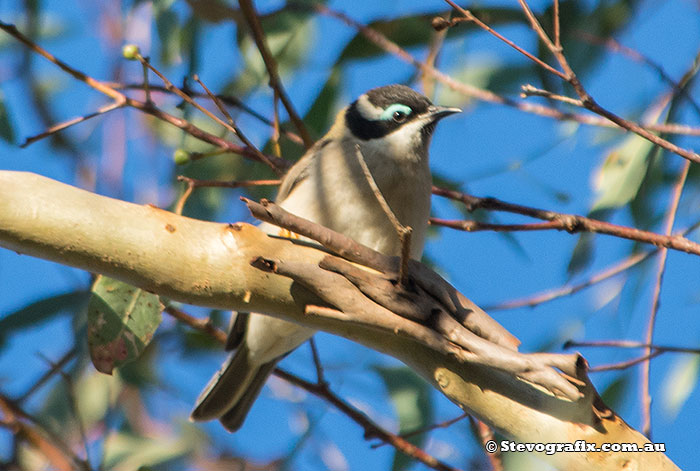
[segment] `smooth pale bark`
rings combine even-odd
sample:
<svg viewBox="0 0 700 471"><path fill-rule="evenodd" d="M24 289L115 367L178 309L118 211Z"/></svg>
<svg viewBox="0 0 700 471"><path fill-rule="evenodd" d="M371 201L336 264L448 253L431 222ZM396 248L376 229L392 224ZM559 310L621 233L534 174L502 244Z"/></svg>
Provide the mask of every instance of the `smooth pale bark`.
<svg viewBox="0 0 700 471"><path fill-rule="evenodd" d="M339 335L398 358L433 384L451 400L504 434L520 442L535 443L572 443L580 439L592 443L649 443L611 411L602 417L593 412L602 410L594 388L581 371L586 383L583 399L574 402L559 399L507 374L484 365L460 362L442 349L429 348L420 338L410 336L412 330L403 327L406 320L392 315L395 330L387 328L387 321L375 322L366 316L353 317L352 311L335 316L331 310L318 309L305 313L306 305L321 303L317 297L290 279L255 268L249 263L257 257L303 263L315 268L326 253L318 249L270 237L248 224L217 224L187 218L153 207L137 205L97 195L36 175L22 172L0 171L0 247L113 277L181 302L224 309L263 312ZM662 453L609 452L605 453L559 453L543 457L562 470L674 470L679 469Z"/></svg>

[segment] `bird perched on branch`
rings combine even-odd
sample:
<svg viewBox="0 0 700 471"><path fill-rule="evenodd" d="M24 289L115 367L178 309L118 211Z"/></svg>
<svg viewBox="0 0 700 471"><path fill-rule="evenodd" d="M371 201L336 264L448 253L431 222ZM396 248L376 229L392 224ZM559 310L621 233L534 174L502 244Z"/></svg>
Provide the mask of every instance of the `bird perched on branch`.
<svg viewBox="0 0 700 471"><path fill-rule="evenodd" d="M282 181L276 201L287 211L332 229L387 255L400 255L401 245L397 229L390 219L392 213L400 224L412 228L410 256L415 259L421 259L430 210L431 180L428 149L435 126L440 119L462 110L434 105L424 96L405 86L390 85L370 90L340 112L330 130L291 168ZM312 336L315 331L298 324L255 313L239 313L232 325L227 348L236 350L203 390L191 415L192 419L198 421L218 419L229 432L238 430L276 364L286 355ZM260 228L271 234L280 234L280 228L264 223ZM390 212L381 203L382 198L388 205Z"/></svg>

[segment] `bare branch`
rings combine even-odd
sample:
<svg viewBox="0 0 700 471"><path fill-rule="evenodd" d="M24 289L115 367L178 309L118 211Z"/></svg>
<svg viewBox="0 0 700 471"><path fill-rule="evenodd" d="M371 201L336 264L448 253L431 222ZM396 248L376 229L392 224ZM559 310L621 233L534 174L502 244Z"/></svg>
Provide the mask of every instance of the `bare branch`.
<svg viewBox="0 0 700 471"><path fill-rule="evenodd" d="M77 456L60 437L41 425L37 419L19 407L17 403L3 394L0 394L0 412L2 412L2 423L10 427L15 436L20 436L25 441L38 449L47 459L54 469L61 471L83 470L90 471L89 463Z"/></svg>
<svg viewBox="0 0 700 471"><path fill-rule="evenodd" d="M521 97L525 98L532 96L538 96L547 98L551 100L555 100L572 105L577 106L583 106L583 102L579 99L575 99L565 96L555 94L546 90L541 89L537 88L530 84L526 84L521 87L522 90Z"/></svg>
<svg viewBox="0 0 700 471"><path fill-rule="evenodd" d="M525 56L536 64L563 79L566 80L567 78L562 72L554 68L537 57L526 51L510 40L506 38L481 21L468 10L462 8L451 0L445 0L445 2L461 13L465 18L491 34Z"/></svg>
<svg viewBox="0 0 700 471"><path fill-rule="evenodd" d="M313 145L313 140L307 130L302 120L296 111L283 86L278 72L276 62L267 44L264 31L254 5L251 0L240 0L239 5L251 31L254 40L265 64L268 72L270 85L278 95L284 106L291 120L302 138L307 149Z"/></svg>
<svg viewBox="0 0 700 471"><path fill-rule="evenodd" d="M125 106L125 103L119 102L114 102L101 107L96 111L83 116L77 117L52 126L47 130L33 136L27 137L20 147L23 148L28 146L33 143L62 131L76 124L81 123L97 116L100 116L114 110L119 109Z"/></svg>
<svg viewBox="0 0 700 471"><path fill-rule="evenodd" d="M409 226L405 226L399 221L381 192L364 159L359 144L355 145L356 156L366 179L373 192L376 199L397 233L401 246L399 270L399 282L406 287L408 272L408 262L410 258L412 228Z"/></svg>
<svg viewBox="0 0 700 471"><path fill-rule="evenodd" d="M659 261L653 293L652 304L647 326L645 338L647 344L652 344L655 325L659 307L659 301L661 289L667 258L668 248L662 247L659 253ZM671 198L664 225L664 233L670 235L673 229L679 203L690 167L690 161L685 161L677 180L673 187ZM650 382L650 363L648 360L642 367L642 412L643 422L642 431L649 439L651 435L651 405ZM651 348L646 348L645 355L651 355Z"/></svg>
<svg viewBox="0 0 700 471"><path fill-rule="evenodd" d="M431 76L449 88L468 97L487 102L509 106L524 112L564 121L571 121L588 125L613 128L619 128L619 125L605 118L595 115L566 112L550 107L511 99L457 80L432 66L420 61L381 33L355 20L343 13L328 7L323 4L313 4L311 8L321 14L338 19L361 34L367 39L386 52L411 65L420 71ZM644 128L654 132L700 136L700 128L674 123L666 124L650 124Z"/></svg>
<svg viewBox="0 0 700 471"><path fill-rule="evenodd" d="M570 66L561 47L555 46L538 21L525 0L518 0L532 28L537 34L540 39L547 47L557 60L564 73L564 77L560 74L555 74L571 85L582 102L583 107L613 122L622 128L632 132L667 150L696 163L700 163L700 155L693 151L682 148L656 135L634 122L627 120L600 106L586 90ZM552 71L545 66L545 70Z"/></svg>
<svg viewBox="0 0 700 471"><path fill-rule="evenodd" d="M216 94L216 99L228 106L236 107L261 122L271 127L275 126L274 122L253 109L242 101L236 97L229 95ZM117 90L145 90L146 84L133 83L103 82L107 85ZM282 128L280 132L291 141L297 144L303 145L303 141L298 135L291 131ZM176 94L164 86L148 84L148 87L151 93L156 92L171 94ZM208 97L208 94L197 92L183 86L181 90L188 95L192 97Z"/></svg>
<svg viewBox="0 0 700 471"><path fill-rule="evenodd" d="M402 437L392 433L379 426L366 415L332 392L323 378L322 372L318 372L318 381L314 384L280 368L276 368L272 374L302 389L319 397L334 407L349 418L364 428L366 439L376 438L394 447L398 450L436 470L445 471L457 471L456 469L438 460L421 449L411 444ZM210 336L222 345L226 343L226 333L215 327L207 320L199 319L169 305L165 311L179 321L205 334ZM317 358L316 353L313 358Z"/></svg>
<svg viewBox="0 0 700 471"><path fill-rule="evenodd" d="M73 77L114 100L116 104L132 107L171 124L181 129L196 138L214 145L219 148L232 152L256 161L260 161L259 157L252 149L238 145L203 130L184 119L176 117L156 107L151 103L130 98L104 82L99 81L70 66L66 63L60 60L19 32L15 26L0 22L0 28L24 44L30 49L53 63ZM267 156L267 160L271 162L275 171L288 168L291 164L285 160L272 156Z"/></svg>
<svg viewBox="0 0 700 471"><path fill-rule="evenodd" d="M643 343L643 342L624 340L613 340L609 341L586 341L582 342L574 341L569 341L565 343L564 348L566 349L574 347L607 347L614 348L637 349L639 348L657 350L663 352L686 353L700 355L700 348L692 348Z"/></svg>
<svg viewBox="0 0 700 471"><path fill-rule="evenodd" d="M570 233L591 232L609 235L676 250L695 255L700 255L700 245L680 235L661 234L606 222L578 215L559 213L506 202L495 198L482 198L455 191L437 187L433 187L433 194L449 198L463 203L469 212L480 209L510 212L548 221L551 224L530 226L506 226L506 229L499 226L491 227L480 225L490 230L499 229L505 230L512 229L532 230L549 229L564 230ZM470 224L461 222L447 222L438 220L438 224L462 230L470 230ZM478 223L473 227L479 227Z"/></svg>
<svg viewBox="0 0 700 471"><path fill-rule="evenodd" d="M651 353L643 355L633 359L625 361L612 364L604 365L599 366L590 368L590 372L599 372L615 370L621 370L626 369L632 366L642 363L648 364L650 360L664 353L660 351L652 351Z"/></svg>

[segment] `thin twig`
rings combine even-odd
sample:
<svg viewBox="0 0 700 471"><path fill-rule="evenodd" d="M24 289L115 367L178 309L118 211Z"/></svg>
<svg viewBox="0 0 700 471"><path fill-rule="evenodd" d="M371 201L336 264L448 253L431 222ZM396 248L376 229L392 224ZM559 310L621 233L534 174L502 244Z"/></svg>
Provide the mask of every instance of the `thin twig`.
<svg viewBox="0 0 700 471"><path fill-rule="evenodd" d="M611 278L623 272L645 260L650 256L658 251L658 249L642 252L630 256L596 273L584 281L573 285L565 285L555 289L549 290L522 298L515 299L488 306L482 306L486 312L514 309L524 307L534 307L559 298L574 294L584 289Z"/></svg>
<svg viewBox="0 0 700 471"><path fill-rule="evenodd" d="M263 186L276 186L281 184L281 180L276 179L272 180L236 180L230 181L208 180L201 180L188 177L181 175L177 176L178 181L191 182L195 188L202 187L220 187L233 189L242 187Z"/></svg>
<svg viewBox="0 0 700 471"><path fill-rule="evenodd" d="M221 344L225 344L227 339L227 334L213 325L210 318L202 319L189 315L186 312L171 305L165 307L164 312L168 314L176 320L185 324L211 337Z"/></svg>
<svg viewBox="0 0 700 471"><path fill-rule="evenodd" d="M281 157L281 148L279 143L280 127L279 104L279 95L276 89L273 92L273 114L272 139L272 146L274 154Z"/></svg>
<svg viewBox="0 0 700 471"><path fill-rule="evenodd" d="M431 76L449 88L465 96L486 102L504 105L528 113L563 121L572 121L588 125L620 129L619 125L604 118L596 115L565 112L548 106L511 99L457 80L432 66L420 61L381 33L355 20L343 13L320 3L314 3L309 7L323 15L338 19L361 34L368 40L386 52L409 64L422 72ZM650 124L644 128L654 132L700 136L700 128L674 123Z"/></svg>
<svg viewBox="0 0 700 471"><path fill-rule="evenodd" d="M328 384L325 379L324 372L317 346L314 337L309 338L309 344L311 351L317 377L317 384L321 385Z"/></svg>
<svg viewBox="0 0 700 471"><path fill-rule="evenodd" d="M664 247L659 251L659 262L653 294L652 304L647 326L645 338L647 344L652 344L657 314L658 314L660 294L667 258L668 249ZM676 182L673 188L671 199L664 226L664 233L670 235L672 231L680 200L689 170L691 162L686 159ZM642 365L642 416L643 420L642 433L651 440L651 405L650 382L650 362L647 362ZM651 348L646 348L644 354L651 355Z"/></svg>
<svg viewBox="0 0 700 471"><path fill-rule="evenodd" d="M605 347L614 348L637 349L641 348L646 349L656 350L664 352L696 354L700 355L700 348L693 348L672 346L653 344L648 344L643 342L626 340L611 340L609 341L585 341L581 342L577 341L569 341L564 344L563 348L565 349L577 347Z"/></svg>
<svg viewBox="0 0 700 471"><path fill-rule="evenodd" d="M359 144L355 144L356 156L365 176L365 177L373 192L376 199L397 233L401 246L399 276L399 281L402 286L406 286L408 281L407 279L408 273L408 262L410 259L410 255L412 228L409 226L404 226L398 219L381 192L362 154Z"/></svg>
<svg viewBox="0 0 700 471"><path fill-rule="evenodd" d="M0 409L4 422L10 425L14 435L34 446L44 454L53 467L53 469L70 471L75 470L89 471L91 469L89 463L77 456L59 435L42 425L38 419L25 411L13 400L0 393Z"/></svg>
<svg viewBox="0 0 700 471"><path fill-rule="evenodd" d="M495 198L485 198L477 197L460 192L433 186L433 194L449 198L463 203L469 212L479 209L502 211L523 215L552 222L548 225L540 227L549 229L564 230L570 233L591 232L604 234L650 244L660 247L665 247L691 254L700 255L700 245L680 235L660 234L598 220L579 215L559 213L506 202ZM454 223L452 227L463 230L458 224Z"/></svg>
<svg viewBox="0 0 700 471"><path fill-rule="evenodd" d="M384 429L359 410L355 408L331 391L326 383L314 383L307 381L280 368L276 368L273 372L274 375L323 399L363 428L365 432L365 439L376 438L393 446L398 450L436 470L443 471L458 471L457 469L446 464L407 441L403 438ZM225 345L227 334L214 326L209 321L196 318L172 306L168 306L164 311L179 321L210 336L220 343Z"/></svg>
<svg viewBox="0 0 700 471"><path fill-rule="evenodd" d="M179 88L173 85L163 74L150 64L150 61L139 54L136 55L143 65L155 73L163 82L166 88L202 112L211 119L218 123L238 137L244 145L255 153L259 160L266 164L279 174L283 173L283 169L279 168L264 154L254 145L246 137L235 124L230 115L216 98L204 84L199 80L198 76L193 77L202 87L218 108L224 114L229 122L225 122L205 108L197 103L195 100Z"/></svg>
<svg viewBox="0 0 700 471"><path fill-rule="evenodd" d="M561 49L556 47L547 34L537 19L534 14L525 0L518 0L522 8L525 13L526 17L530 23L531 27L537 34L540 39L552 52L555 50L561 52ZM559 76L567 81L571 78L570 77L564 76ZM566 67L565 70L566 73Z"/></svg>
<svg viewBox="0 0 700 471"><path fill-rule="evenodd" d="M494 440L494 431L488 425L481 421L470 415L469 418L470 424L476 433L481 444L482 448L486 449L486 444L490 441ZM503 461L501 452L497 450L496 452L487 452L486 457L491 466L491 471L503 471Z"/></svg>
<svg viewBox="0 0 700 471"><path fill-rule="evenodd" d="M532 231L545 230L553 230L551 229L563 230L561 222L553 221L525 224L500 224L488 223L472 220L450 220L432 217L428 220L431 225L451 228L467 232L493 231L498 232Z"/></svg>
<svg viewBox="0 0 700 471"><path fill-rule="evenodd" d="M644 252L639 252L613 264L606 268L594 274L584 281L573 285L567 285L551 290L549 290L525 297L519 298L488 306L483 306L483 309L488 312L492 311L512 309L523 307L533 307L566 296L576 293L584 289L611 278L635 266L658 252L661 249L657 248ZM686 236L700 226L700 222L697 222L685 230L676 233L676 235L682 236Z"/></svg>
<svg viewBox="0 0 700 471"><path fill-rule="evenodd" d="M268 72L270 85L278 94L291 120L302 138L307 149L313 145L313 141L301 118L297 113L282 84L277 68L277 64L268 46L264 31L258 15L251 0L239 0L239 7L248 24L255 42Z"/></svg>
<svg viewBox="0 0 700 471"><path fill-rule="evenodd" d="M397 435L389 432L382 428L363 413L336 395L326 386L314 384L292 375L277 367L274 372L276 376L280 377L323 399L350 418L364 429L364 437L368 439L375 438L388 443L398 450L432 468L441 471L457 471L455 468L441 461Z"/></svg>
<svg viewBox="0 0 700 471"><path fill-rule="evenodd" d="M447 29L436 29L431 32L431 36L428 47L428 52L424 61L427 66L436 67L437 60L444 43L447 33ZM421 70L419 72L424 94L429 97L434 96L435 88L435 78L427 74ZM445 21L450 21L447 19L441 18Z"/></svg>
<svg viewBox="0 0 700 471"><path fill-rule="evenodd" d="M225 104L237 108L265 124L272 127L274 125L273 121L264 116L247 105L239 99L230 95L215 94L216 98ZM144 90L145 84L131 83L127 84L116 82L103 82L116 90L128 89L126 90ZM291 141L297 144L303 145L303 141L299 135L291 131L284 129L280 129L281 134L288 138ZM155 92L175 94L164 86L159 85L149 84L149 89L151 93ZM181 90L189 96L201 98L208 97L208 94L194 91L182 88Z"/></svg>
<svg viewBox="0 0 700 471"><path fill-rule="evenodd" d="M560 73L555 74L571 85L581 100L583 107L615 123L622 128L635 133L658 146L677 154L693 162L700 163L700 155L693 151L682 148L652 133L638 124L621 117L599 105L585 89L569 64L561 47L556 47L544 30L525 0L518 0L532 28L537 34L539 38L548 48L557 60L564 73L563 77ZM552 73L549 68L544 68Z"/></svg>
<svg viewBox="0 0 700 471"><path fill-rule="evenodd" d="M199 78L198 75L194 75L194 80L204 89L208 96L214 103L222 114L225 116L230 127L237 136L246 146L254 151L262 161L272 168L276 168L264 153L263 153L249 140L237 125L222 103L206 86ZM278 174L283 173L283 169L278 169ZM279 153L276 157L280 157Z"/></svg>
<svg viewBox="0 0 700 471"><path fill-rule="evenodd" d="M403 438L409 438L418 435L423 434L430 431L442 428L446 428L459 421L460 421L469 416L469 414L465 412L456 417L447 420L414 430L412 431L398 435ZM376 449L386 445L388 443L382 442L383 443L374 444L370 447Z"/></svg>
<svg viewBox="0 0 700 471"><path fill-rule="evenodd" d="M159 109L153 104L131 98L118 91L105 82L97 80L74 68L54 56L17 30L16 26L0 22L0 28L25 45L31 50L45 58L73 77L112 99L116 102L131 107L169 123L179 128L194 137L217 147L256 161L260 161L258 155L251 149L236 144L220 137L204 131L185 119L179 118ZM287 169L291 164L283 159L272 156L267 156L274 166L273 170L282 169Z"/></svg>
<svg viewBox="0 0 700 471"><path fill-rule="evenodd" d="M137 57L138 57L140 61L142 66L143 80L145 96L145 101L149 104L153 102L151 96L150 88L150 84L148 78L148 64L149 66L148 60L141 57L140 53L137 53ZM168 88L167 85L166 83L166 88Z"/></svg>
<svg viewBox="0 0 700 471"><path fill-rule="evenodd" d="M522 92L520 96L524 98L531 96L539 96L554 100L560 101L572 105L581 107L583 104L581 100L561 95L555 94L546 90L541 89L537 88L530 84L526 84L521 86Z"/></svg>
<svg viewBox="0 0 700 471"><path fill-rule="evenodd" d="M553 5L553 18L554 40L554 44L556 48L560 50L562 49L561 45L560 36L560 19L559 0L554 0Z"/></svg>
<svg viewBox="0 0 700 471"><path fill-rule="evenodd" d="M74 418L76 423L77 423L79 436L84 449L85 457L84 461L90 464L90 453L89 444L85 427L85 424L80 413L72 379L68 374L59 369L60 374L66 385L67 393L67 398L70 411Z"/></svg>
<svg viewBox="0 0 700 471"><path fill-rule="evenodd" d="M81 123L90 119L107 113L114 110L119 109L125 106L125 103L115 101L115 102L102 106L96 111L83 116L77 117L52 126L46 130L38 134L26 138L24 143L19 146L24 148L35 142L64 130L76 124Z"/></svg>
<svg viewBox="0 0 700 471"><path fill-rule="evenodd" d="M491 28L480 20L469 10L464 9L451 0L445 0L450 6L461 13L467 19L505 43L531 60L543 68L565 80L568 78L561 72L530 53L526 51L513 42Z"/></svg>
<svg viewBox="0 0 700 471"><path fill-rule="evenodd" d="M20 404L25 401L48 381L53 376L61 370L76 354L76 348L71 348L57 361L51 363L50 369L39 378L32 386L28 388L26 392L20 395L15 401Z"/></svg>
<svg viewBox="0 0 700 471"><path fill-rule="evenodd" d="M592 367L587 371L592 372L599 372L615 370L622 370L641 363L649 363L649 359L650 360L660 355L665 352L655 350L650 353L637 357L633 359L621 362L593 367Z"/></svg>
<svg viewBox="0 0 700 471"><path fill-rule="evenodd" d="M584 31L577 31L575 34L581 39L589 43L606 47L609 51L620 53L636 62L642 63L655 71L659 77L673 88L675 94L681 94L686 101L694 108L697 114L700 114L700 105L692 96L689 92L686 87L683 87L670 76L661 65L650 58L642 54L636 50L622 44L613 38L609 38L603 39ZM700 51L695 56L691 70L700 66Z"/></svg>
<svg viewBox="0 0 700 471"><path fill-rule="evenodd" d="M182 212L185 204L191 195L195 187L192 179L182 179L178 178L179 181L185 181L186 184L185 189L175 205L173 212L178 215L182 215Z"/></svg>
<svg viewBox="0 0 700 471"><path fill-rule="evenodd" d="M165 87L183 100L203 113L208 117L238 137L236 129L202 106L195 100L172 83L169 79L150 63L149 59L138 53L136 56L143 66L156 74L163 82ZM149 98L147 97L146 103L149 103Z"/></svg>

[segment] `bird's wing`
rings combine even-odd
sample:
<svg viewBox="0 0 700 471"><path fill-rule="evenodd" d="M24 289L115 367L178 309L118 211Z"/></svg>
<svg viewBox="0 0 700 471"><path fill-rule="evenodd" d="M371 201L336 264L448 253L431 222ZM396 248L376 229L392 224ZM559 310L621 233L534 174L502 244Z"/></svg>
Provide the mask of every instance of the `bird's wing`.
<svg viewBox="0 0 700 471"><path fill-rule="evenodd" d="M283 202L296 187L301 182L309 176L309 170L310 166L316 159L320 157L322 149L331 142L331 139L325 138L315 143L298 162L291 167L283 179L276 198L277 203Z"/></svg>

